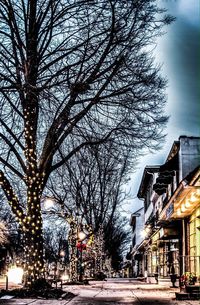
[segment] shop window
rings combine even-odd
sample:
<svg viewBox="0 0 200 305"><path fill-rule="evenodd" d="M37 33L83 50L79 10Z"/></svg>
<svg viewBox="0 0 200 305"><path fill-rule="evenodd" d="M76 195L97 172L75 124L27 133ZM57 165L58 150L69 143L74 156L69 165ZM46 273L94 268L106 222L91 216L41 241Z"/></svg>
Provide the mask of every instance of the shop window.
<svg viewBox="0 0 200 305"><path fill-rule="evenodd" d="M198 216L196 220L196 225L197 229L199 229L200 231L200 216Z"/></svg>
<svg viewBox="0 0 200 305"><path fill-rule="evenodd" d="M200 272L199 268L200 268L199 264L200 256L199 258L200 252L200 245L199 238L200 240L199 222L199 218L194 217L195 214L194 214L190 223L189 224L189 234L190 250L189 257L190 267L190 271L196 274L199 274Z"/></svg>

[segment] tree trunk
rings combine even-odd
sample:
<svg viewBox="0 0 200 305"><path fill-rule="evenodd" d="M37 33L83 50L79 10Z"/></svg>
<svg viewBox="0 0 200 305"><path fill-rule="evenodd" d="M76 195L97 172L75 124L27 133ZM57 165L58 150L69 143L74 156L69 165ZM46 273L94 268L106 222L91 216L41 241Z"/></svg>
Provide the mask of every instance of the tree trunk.
<svg viewBox="0 0 200 305"><path fill-rule="evenodd" d="M31 185L28 189L28 207L27 216L26 227L23 228L24 233L24 237L25 267L25 284L29 286L36 280L44 277L44 269L43 246L43 240L42 221L41 212L40 199L40 195L37 193L41 193L37 189L36 185Z"/></svg>
<svg viewBox="0 0 200 305"><path fill-rule="evenodd" d="M71 222L70 224L69 241L70 266L70 281L75 282L78 280L77 267L77 246L76 248L77 240L77 226L75 222Z"/></svg>
<svg viewBox="0 0 200 305"><path fill-rule="evenodd" d="M37 227L37 229L30 226L29 231L28 229L25 233L24 231L25 255L25 285L30 285L36 280L39 278L44 277L44 270L43 249L43 243L42 228Z"/></svg>

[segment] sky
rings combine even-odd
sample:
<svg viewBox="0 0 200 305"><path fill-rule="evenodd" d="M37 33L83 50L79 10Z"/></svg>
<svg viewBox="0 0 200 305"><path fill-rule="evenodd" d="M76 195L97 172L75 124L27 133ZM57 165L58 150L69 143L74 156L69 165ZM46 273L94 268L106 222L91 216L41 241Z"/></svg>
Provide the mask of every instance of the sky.
<svg viewBox="0 0 200 305"><path fill-rule="evenodd" d="M199 100L200 96L199 92L200 70L199 59L200 51L200 0L157 0L159 6L167 8L169 13L176 17L176 21L171 25L166 28L166 34L159 39L157 47L155 51L155 56L156 62L162 64L162 75L168 79L168 86L166 92L168 99L166 107L166 114L170 116L165 132L167 135L161 150L154 153L150 153L140 159L136 171L131 176L131 180L125 189L130 192L131 198L127 201L127 205L124 206L124 210L129 213L135 211L142 206L142 202L137 198L137 194L142 177L143 171L146 165L159 165L165 162L172 145L174 141L178 139L180 135L193 136L200 136L200 105Z"/></svg>

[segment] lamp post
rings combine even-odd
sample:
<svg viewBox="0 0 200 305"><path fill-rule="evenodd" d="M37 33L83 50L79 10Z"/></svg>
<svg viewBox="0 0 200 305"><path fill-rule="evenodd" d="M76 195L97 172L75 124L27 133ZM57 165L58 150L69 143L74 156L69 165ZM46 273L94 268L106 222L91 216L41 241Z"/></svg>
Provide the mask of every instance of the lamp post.
<svg viewBox="0 0 200 305"><path fill-rule="evenodd" d="M79 233L78 231L78 240L80 243L80 270L79 277L79 281L82 282L83 278L83 273L82 262L83 258L82 253L83 249L83 245L82 243L83 241L86 237L87 236L84 232L80 231Z"/></svg>

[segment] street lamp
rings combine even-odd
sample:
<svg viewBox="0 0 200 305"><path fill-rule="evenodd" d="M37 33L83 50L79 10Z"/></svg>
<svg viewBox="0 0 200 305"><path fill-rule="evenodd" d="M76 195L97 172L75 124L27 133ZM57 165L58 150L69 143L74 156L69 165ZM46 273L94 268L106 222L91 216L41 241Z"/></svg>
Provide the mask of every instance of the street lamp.
<svg viewBox="0 0 200 305"><path fill-rule="evenodd" d="M81 231L79 232L78 233L78 240L81 242L85 239L87 235L85 235L87 234L82 231Z"/></svg>
<svg viewBox="0 0 200 305"><path fill-rule="evenodd" d="M45 197L43 200L43 205L45 210L49 210L54 209L55 203L55 199L50 197Z"/></svg>
<svg viewBox="0 0 200 305"><path fill-rule="evenodd" d="M79 281L82 282L83 278L83 271L82 264L82 260L83 256L82 258L83 244L82 245L83 240L88 236L82 231L78 232L78 240L80 243L80 270Z"/></svg>
<svg viewBox="0 0 200 305"><path fill-rule="evenodd" d="M23 269L21 267L13 266L8 270L7 274L8 280L9 281L10 281L16 284L22 284L23 273L24 273Z"/></svg>

